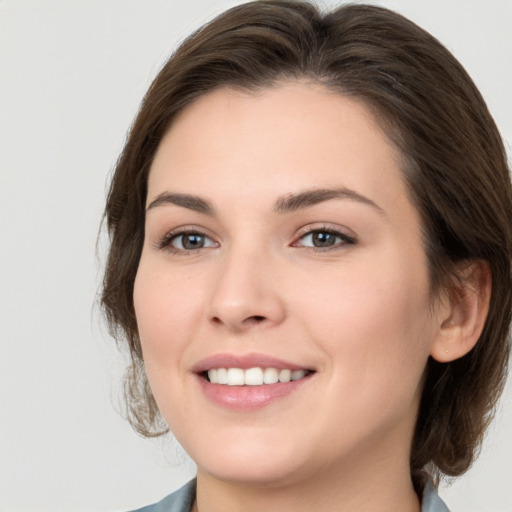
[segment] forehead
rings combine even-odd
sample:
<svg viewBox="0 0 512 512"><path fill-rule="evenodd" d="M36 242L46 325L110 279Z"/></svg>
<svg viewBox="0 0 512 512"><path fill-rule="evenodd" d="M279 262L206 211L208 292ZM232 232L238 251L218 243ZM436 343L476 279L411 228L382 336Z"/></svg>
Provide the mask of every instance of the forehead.
<svg viewBox="0 0 512 512"><path fill-rule="evenodd" d="M305 188L341 186L362 191L368 195L387 195L386 201L392 202L406 192L400 169L400 153L383 132L370 109L358 100L335 93L319 85L298 82L282 84L252 92L242 92L227 88L219 89L204 95L180 112L161 142L150 171L148 201L156 194L168 189L178 192L190 192L191 186L197 194L214 194L233 202L234 196L253 200L261 191L260 196L293 193Z"/></svg>

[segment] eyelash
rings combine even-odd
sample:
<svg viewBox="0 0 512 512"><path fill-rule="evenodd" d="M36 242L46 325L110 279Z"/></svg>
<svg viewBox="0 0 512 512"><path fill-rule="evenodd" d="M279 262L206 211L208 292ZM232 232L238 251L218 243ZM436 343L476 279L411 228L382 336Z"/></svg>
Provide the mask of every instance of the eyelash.
<svg viewBox="0 0 512 512"><path fill-rule="evenodd" d="M201 249L209 248L218 246L218 243L213 241L210 237L200 230L196 229L182 229L180 230L172 231L163 236L156 245L156 249L166 250L172 254L187 255L196 253ZM346 245L356 245L357 239L335 229L328 227L318 227L320 228L309 229L300 234L295 242L293 242L292 247L302 247L307 250L317 252L324 252L336 249ZM188 236L195 235L212 241L212 245L205 247L201 247L194 249L181 249L173 247L172 242L180 237ZM320 233L330 235L340 239L335 245L323 247L305 246L300 245L299 242L309 236Z"/></svg>
<svg viewBox="0 0 512 512"><path fill-rule="evenodd" d="M323 234L331 235L341 240L341 242L337 242L335 245L324 247L302 246L304 249L316 252L324 252L340 248L345 245L354 245L358 242L356 238L331 227L323 226L324 227L312 228L314 229L309 228L298 236L296 243L295 241L291 246L297 247L299 241L303 240L307 237L322 233Z"/></svg>
<svg viewBox="0 0 512 512"><path fill-rule="evenodd" d="M194 249L179 249L172 246L173 241L181 237L193 235L205 238L205 239L212 240L209 236L200 230L189 228L183 228L178 230L172 231L166 234L160 239L156 245L157 249L165 250L172 254L184 255L188 255L196 253L201 249L210 247L202 247ZM218 246L218 243L214 242L213 243Z"/></svg>

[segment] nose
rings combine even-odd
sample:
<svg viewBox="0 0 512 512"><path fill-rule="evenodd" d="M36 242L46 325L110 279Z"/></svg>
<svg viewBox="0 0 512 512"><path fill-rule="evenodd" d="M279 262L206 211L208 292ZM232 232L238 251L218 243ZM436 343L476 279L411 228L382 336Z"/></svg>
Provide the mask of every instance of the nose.
<svg viewBox="0 0 512 512"><path fill-rule="evenodd" d="M209 309L209 320L218 327L222 326L230 331L241 332L257 327L267 327L279 325L286 316L285 304L278 281L275 277L278 272L268 257L267 258L260 252L238 251L234 250L222 260L212 291Z"/></svg>

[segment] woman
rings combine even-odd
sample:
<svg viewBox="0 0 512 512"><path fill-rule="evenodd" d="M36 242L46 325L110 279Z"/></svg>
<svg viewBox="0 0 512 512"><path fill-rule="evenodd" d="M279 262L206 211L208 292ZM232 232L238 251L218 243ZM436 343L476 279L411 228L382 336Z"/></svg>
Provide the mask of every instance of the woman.
<svg viewBox="0 0 512 512"><path fill-rule="evenodd" d="M116 168L105 212L111 243L102 300L112 331L127 341L133 361L125 382L131 422L139 432L150 437L170 429L197 465L197 480L147 510L359 510L447 511L434 490L441 475L460 476L472 462L503 386L509 354L508 336L511 312L512 194L503 144L482 98L460 64L434 38L400 15L376 6L351 5L323 15L311 4L286 1L259 1L232 8L187 39L162 69L147 93Z"/></svg>

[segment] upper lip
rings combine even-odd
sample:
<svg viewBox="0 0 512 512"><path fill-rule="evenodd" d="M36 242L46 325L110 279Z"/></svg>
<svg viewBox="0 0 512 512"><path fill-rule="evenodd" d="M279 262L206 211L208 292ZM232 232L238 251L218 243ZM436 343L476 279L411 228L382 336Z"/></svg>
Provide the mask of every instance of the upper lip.
<svg viewBox="0 0 512 512"><path fill-rule="evenodd" d="M201 373L211 369L222 368L233 368L248 369L256 367L269 368L297 370L314 370L308 367L263 354L256 353L242 354L235 354L221 353L206 357L193 366L192 371L195 373Z"/></svg>

